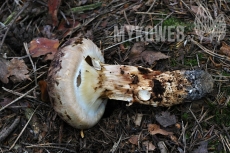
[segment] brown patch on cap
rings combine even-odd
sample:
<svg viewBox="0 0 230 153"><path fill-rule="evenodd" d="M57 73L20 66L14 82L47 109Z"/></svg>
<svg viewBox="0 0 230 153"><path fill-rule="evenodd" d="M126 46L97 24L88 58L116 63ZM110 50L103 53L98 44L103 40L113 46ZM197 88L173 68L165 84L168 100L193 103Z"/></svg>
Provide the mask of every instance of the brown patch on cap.
<svg viewBox="0 0 230 153"><path fill-rule="evenodd" d="M76 38L74 44L78 45L76 44L82 44L83 42L83 38L81 36L80 38Z"/></svg>

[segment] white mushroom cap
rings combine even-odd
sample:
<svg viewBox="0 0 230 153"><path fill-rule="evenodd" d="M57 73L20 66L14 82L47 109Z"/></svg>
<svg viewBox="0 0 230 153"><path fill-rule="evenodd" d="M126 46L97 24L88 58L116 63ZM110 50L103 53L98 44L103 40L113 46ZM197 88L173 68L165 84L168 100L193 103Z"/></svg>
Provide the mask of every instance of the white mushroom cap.
<svg viewBox="0 0 230 153"><path fill-rule="evenodd" d="M98 83L96 70L101 68L99 63L104 63L104 59L102 53L92 41L85 39L73 38L64 44L56 55L50 67L48 77L48 89L51 101L55 110L61 118L74 127L79 129L83 129L91 127L97 123L102 116L104 112L107 100L99 97L101 90L94 91L93 85ZM82 72L86 72L91 70L90 74L92 75L88 75ZM87 57L91 57L89 63L87 63ZM91 66L95 69L90 68Z"/></svg>

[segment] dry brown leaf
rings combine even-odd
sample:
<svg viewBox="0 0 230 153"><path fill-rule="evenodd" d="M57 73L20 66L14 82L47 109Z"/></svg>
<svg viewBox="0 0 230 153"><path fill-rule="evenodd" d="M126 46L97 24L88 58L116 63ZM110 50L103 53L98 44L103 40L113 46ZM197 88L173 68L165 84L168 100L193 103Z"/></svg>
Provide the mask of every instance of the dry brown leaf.
<svg viewBox="0 0 230 153"><path fill-rule="evenodd" d="M159 134L167 136L169 136L169 137L174 143L178 145L179 143L177 137L173 135L173 132L169 132L160 128L160 126L156 124L148 124L147 127L148 125L148 130L151 135Z"/></svg>
<svg viewBox="0 0 230 153"><path fill-rule="evenodd" d="M169 135L173 135L173 133L171 132L166 131L160 128L160 126L156 124L148 124L147 127L148 125L148 130L151 135L159 134L168 136Z"/></svg>
<svg viewBox="0 0 230 153"><path fill-rule="evenodd" d="M48 4L49 12L48 11L49 17L50 17L52 21L52 24L55 28L57 26L58 22L57 14L58 12L59 7L61 3L61 0L48 0Z"/></svg>
<svg viewBox="0 0 230 153"><path fill-rule="evenodd" d="M14 82L18 82L22 81L26 79L29 79L29 75L27 75L29 71L28 72L28 67L26 65L23 60L20 60L15 58L13 59L9 62L8 68L8 72L11 77L9 78Z"/></svg>
<svg viewBox="0 0 230 153"><path fill-rule="evenodd" d="M41 100L44 102L48 102L49 101L49 97L47 89L47 82L43 80L42 80L38 82L40 88L41 94Z"/></svg>
<svg viewBox="0 0 230 153"><path fill-rule="evenodd" d="M176 144L179 145L178 138L177 137L173 135L169 135L170 139Z"/></svg>
<svg viewBox="0 0 230 153"><path fill-rule="evenodd" d="M160 113L155 115L157 121L161 126L165 127L176 124L177 121L175 115L169 115L171 114L167 111L163 112Z"/></svg>
<svg viewBox="0 0 230 153"><path fill-rule="evenodd" d="M149 0L144 4L147 6L151 6L154 2L154 0Z"/></svg>
<svg viewBox="0 0 230 153"><path fill-rule="evenodd" d="M220 49L220 53L225 55L229 57L230 57L230 46L224 42L222 42L222 45Z"/></svg>
<svg viewBox="0 0 230 153"><path fill-rule="evenodd" d="M131 57L135 57L140 55L145 49L145 43L143 42L136 42L131 49L129 57L130 56Z"/></svg>
<svg viewBox="0 0 230 153"><path fill-rule="evenodd" d="M157 148L151 143L153 142L148 141L144 141L142 144L145 146L148 151L153 151Z"/></svg>
<svg viewBox="0 0 230 153"><path fill-rule="evenodd" d="M29 75L27 75L29 71L28 72L28 68L25 64L23 60L15 59L15 58L9 61L4 59L0 59L0 79L3 83L7 83L9 82L8 77L14 82L18 82L22 81L26 79L29 79Z"/></svg>
<svg viewBox="0 0 230 153"><path fill-rule="evenodd" d="M162 59L166 59L170 57L160 52L150 51L145 51L145 46L144 42L138 42L134 44L130 52L129 57L131 63L133 63L143 60L147 63L151 65L156 61Z"/></svg>
<svg viewBox="0 0 230 153"><path fill-rule="evenodd" d="M81 25L80 22L79 22L76 20L70 19L72 18L67 18L67 19L69 23L68 25L65 19L62 19L62 20L58 27L58 32L56 32L60 35L58 36L62 38L72 34L72 32L76 31L74 29L80 26Z"/></svg>
<svg viewBox="0 0 230 153"><path fill-rule="evenodd" d="M125 44L121 44L119 45L121 52L125 52L127 50L124 45Z"/></svg>
<svg viewBox="0 0 230 153"><path fill-rule="evenodd" d="M132 135L129 139L129 141L131 144L138 145L138 135Z"/></svg>
<svg viewBox="0 0 230 153"><path fill-rule="evenodd" d="M138 113L135 117L133 117L135 125L138 126L140 126L142 120L143 114Z"/></svg>
<svg viewBox="0 0 230 153"><path fill-rule="evenodd" d="M7 67L8 63L7 65L8 61L2 58L0 58L0 80L4 83L8 83L8 69Z"/></svg>
<svg viewBox="0 0 230 153"><path fill-rule="evenodd" d="M198 6L192 5L191 7L191 11L196 14L198 10Z"/></svg>
<svg viewBox="0 0 230 153"><path fill-rule="evenodd" d="M145 45L144 42L136 42L131 49L129 56L129 59L132 64L140 60L141 60L140 55L145 49Z"/></svg>
<svg viewBox="0 0 230 153"><path fill-rule="evenodd" d="M193 151L191 152L194 153L208 153L208 147L207 149L208 143L207 141L203 141L205 142L201 142L200 146L196 149Z"/></svg>
<svg viewBox="0 0 230 153"><path fill-rule="evenodd" d="M141 53L141 57L142 57L144 61L151 65L156 61L162 59L166 59L170 57L160 52L149 51L145 51Z"/></svg>
<svg viewBox="0 0 230 153"><path fill-rule="evenodd" d="M29 47L29 52L30 52L32 57L38 57L43 55L47 55L46 56L44 60L52 60L54 56L57 51L59 45L59 41L57 40L53 40L45 38L36 38L30 42Z"/></svg>
<svg viewBox="0 0 230 153"><path fill-rule="evenodd" d="M137 5L135 5L131 8L135 11L139 11L137 10L142 7L143 3Z"/></svg>

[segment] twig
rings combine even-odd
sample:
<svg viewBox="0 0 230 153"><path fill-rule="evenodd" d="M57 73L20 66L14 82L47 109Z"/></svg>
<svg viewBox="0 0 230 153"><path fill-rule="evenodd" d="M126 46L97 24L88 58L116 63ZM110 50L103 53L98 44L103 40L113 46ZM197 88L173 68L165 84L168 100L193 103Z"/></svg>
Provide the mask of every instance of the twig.
<svg viewBox="0 0 230 153"><path fill-rule="evenodd" d="M143 35L139 36L129 39L126 40L115 44L104 49L103 48L103 52L118 45L123 43L126 42L130 41L134 39L142 37L142 36Z"/></svg>
<svg viewBox="0 0 230 153"><path fill-rule="evenodd" d="M119 146L122 136L122 133L118 141L119 142L115 142L111 150L109 151L113 153L116 152L118 146Z"/></svg>
<svg viewBox="0 0 230 153"><path fill-rule="evenodd" d="M187 148L186 143L186 132L185 134L188 124L187 122L185 126L182 120L182 141L184 145L183 147L184 153L186 152L186 146Z"/></svg>
<svg viewBox="0 0 230 153"><path fill-rule="evenodd" d="M151 5L149 9L148 8L147 13L150 12L150 11L153 7L156 1L157 0L154 0ZM140 23L140 25L142 25L144 21L146 15L144 14L142 17L142 19Z"/></svg>
<svg viewBox="0 0 230 153"><path fill-rule="evenodd" d="M196 56L198 67L200 67L200 64L198 55L196 53Z"/></svg>
<svg viewBox="0 0 230 153"><path fill-rule="evenodd" d="M72 12L76 13L80 13L85 11L92 10L96 8L101 6L102 4L102 2L98 2L98 3L87 5L77 7L73 8L72 8L66 12L68 14Z"/></svg>
<svg viewBox="0 0 230 153"><path fill-rule="evenodd" d="M191 113L193 117L197 123L197 124L202 132L202 136L203 135L202 126L201 128L200 121L199 122L195 115L191 109L190 107L189 110Z"/></svg>
<svg viewBox="0 0 230 153"><path fill-rule="evenodd" d="M221 141L223 145L222 145L224 148L224 152L227 152L226 149L225 145L226 146L227 146L223 137L221 133L219 136L220 136Z"/></svg>
<svg viewBox="0 0 230 153"><path fill-rule="evenodd" d="M24 94L11 90L4 87L2 87L3 90L15 95L20 96L22 96ZM25 95L25 97L35 99L38 98L33 96L28 95Z"/></svg>
<svg viewBox="0 0 230 153"><path fill-rule="evenodd" d="M60 10L60 12L64 20L66 21L67 25L71 25L70 24L64 13ZM74 24L73 23L73 25L74 25Z"/></svg>
<svg viewBox="0 0 230 153"><path fill-rule="evenodd" d="M206 48L193 39L191 39L191 43L192 42L202 49L204 52L214 57L215 57L228 61L230 61L230 58L226 56L215 53Z"/></svg>
<svg viewBox="0 0 230 153"><path fill-rule="evenodd" d="M48 146L44 145L29 145L31 146L26 146L26 148L36 148L34 147L41 148L48 148L57 149L64 150L69 152L76 153L76 151L68 149L63 147L55 146L50 146L46 145Z"/></svg>
<svg viewBox="0 0 230 153"><path fill-rule="evenodd" d="M27 122L23 128L14 142L11 146L9 150L11 150L15 145L18 140L21 136L22 134L25 130L32 118L34 114L38 108L40 106L37 106L37 107L31 115Z"/></svg>
<svg viewBox="0 0 230 153"><path fill-rule="evenodd" d="M34 80L32 81L26 85L20 88L16 89L16 91L20 91L24 89L30 85L34 82ZM42 72L37 78L39 79L39 78L45 74L46 74L46 72ZM40 70L41 68L47 66L45 65L39 68ZM38 70L38 69L37 68L37 70Z"/></svg>
<svg viewBox="0 0 230 153"><path fill-rule="evenodd" d="M167 147L164 142L165 141L159 141L158 144L157 144L161 153L168 153L168 151Z"/></svg>
<svg viewBox="0 0 230 153"><path fill-rule="evenodd" d="M137 14L142 14L155 15L168 15L166 14L161 13L147 12L134 12Z"/></svg>
<svg viewBox="0 0 230 153"><path fill-rule="evenodd" d="M0 131L0 142L4 140L15 128L15 126L16 128L20 120L20 116L18 116L10 126L6 126L5 128Z"/></svg>
<svg viewBox="0 0 230 153"><path fill-rule="evenodd" d="M0 109L0 112L12 104L16 102L24 97L29 93L34 90L37 86L37 85L31 89L24 94L14 100L8 104L4 106Z"/></svg>
<svg viewBox="0 0 230 153"><path fill-rule="evenodd" d="M35 81L35 85L37 85L37 77L36 68L33 62L29 52L28 45L27 43L23 43L25 49L31 63L33 68L34 76Z"/></svg>
<svg viewBox="0 0 230 153"><path fill-rule="evenodd" d="M126 21L128 24L129 26L130 24L130 23L127 17L126 12L127 11L122 12L124 13L124 18L125 16Z"/></svg>

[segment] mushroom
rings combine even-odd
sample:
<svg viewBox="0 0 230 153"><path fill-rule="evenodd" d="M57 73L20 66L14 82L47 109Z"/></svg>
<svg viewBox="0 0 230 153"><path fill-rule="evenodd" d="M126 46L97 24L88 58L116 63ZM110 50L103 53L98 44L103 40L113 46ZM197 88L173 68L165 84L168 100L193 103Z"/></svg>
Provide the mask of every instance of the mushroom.
<svg viewBox="0 0 230 153"><path fill-rule="evenodd" d="M92 127L99 121L103 114L107 103L107 99L111 99L127 101L129 106L135 102L148 105L156 106L165 106L167 107L187 101L190 101L202 98L207 93L211 92L213 87L213 80L210 74L201 70L195 70L191 71L181 70L161 72L162 71L154 71L151 69L138 66L118 65L112 65L104 64L104 59L100 50L91 40L82 38L73 38L62 45L52 61L48 74L48 90L53 107L60 117L75 128L84 129Z"/></svg>

